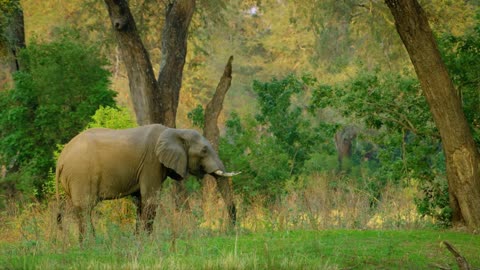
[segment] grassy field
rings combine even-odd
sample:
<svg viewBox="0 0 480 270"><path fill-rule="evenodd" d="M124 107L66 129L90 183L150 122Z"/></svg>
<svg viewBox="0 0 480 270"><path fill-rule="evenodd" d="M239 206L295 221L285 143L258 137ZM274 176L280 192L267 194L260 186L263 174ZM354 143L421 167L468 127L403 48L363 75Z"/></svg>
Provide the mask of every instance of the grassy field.
<svg viewBox="0 0 480 270"><path fill-rule="evenodd" d="M237 199L239 224L235 230L228 229L227 214L222 201L214 189L204 192L195 192L188 198L190 208L186 211L175 208L174 196L167 190L160 195L154 233L149 236L143 234L135 235L135 209L131 200L125 199L102 202L95 208L94 222L97 233L96 238L89 236L81 247L78 242L78 230L71 214L64 217L64 231L59 231L56 225L56 204L54 200L38 203L21 203L14 201L6 205L0 213L0 269L440 269L457 269L455 258L441 243L447 241L456 247L474 269L480 269L480 235L451 230L439 230L434 220L419 216L412 199L419 196L415 187L386 187L376 207L371 209L369 195L352 185L334 189L328 187L326 178L319 177L313 184L302 190L298 189L274 203L267 204L260 199L248 205Z"/></svg>
<svg viewBox="0 0 480 270"><path fill-rule="evenodd" d="M431 269L437 266L456 268L455 259L440 242L447 240L455 246L469 262L474 269L480 267L480 236L458 232L422 230L324 230L318 231L303 230L299 231L283 231L256 233L241 232L212 236L195 237L187 239L176 239L174 243L160 236L135 236L130 233L115 232L115 238L104 235L87 241L82 248L78 245L66 245L56 242L23 242L11 244L4 243L0 244L0 264L2 269L156 269Z"/></svg>

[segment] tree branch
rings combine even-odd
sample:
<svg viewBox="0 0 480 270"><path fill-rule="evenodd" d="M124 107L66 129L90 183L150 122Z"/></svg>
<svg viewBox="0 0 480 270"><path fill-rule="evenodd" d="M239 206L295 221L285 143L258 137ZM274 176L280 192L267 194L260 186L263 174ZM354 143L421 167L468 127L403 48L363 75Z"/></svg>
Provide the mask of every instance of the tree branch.
<svg viewBox="0 0 480 270"><path fill-rule="evenodd" d="M469 270L471 269L470 266L466 260L456 249L453 245L446 241L442 241L442 243L454 256L459 267L459 269L464 270Z"/></svg>

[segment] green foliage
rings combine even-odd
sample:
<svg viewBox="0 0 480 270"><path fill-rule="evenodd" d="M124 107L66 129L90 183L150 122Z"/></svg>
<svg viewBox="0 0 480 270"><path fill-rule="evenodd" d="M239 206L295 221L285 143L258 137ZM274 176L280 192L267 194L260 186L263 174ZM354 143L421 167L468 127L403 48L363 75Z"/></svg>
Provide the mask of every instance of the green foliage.
<svg viewBox="0 0 480 270"><path fill-rule="evenodd" d="M248 117L241 119L238 114L232 113L226 124L226 134L220 141L220 155L227 167L242 171L241 175L235 177L234 181L235 189L250 198L260 194L272 198L284 194L286 181L294 181L303 173L309 171L305 169L305 162L309 159L311 154L318 151L326 151L327 155L333 155L333 145L325 142L329 142L333 136L334 126L323 123L317 126L312 125L312 120L307 113L303 110L303 106L294 105L292 100L301 99L306 89L314 85L315 80L308 76L298 78L293 75L289 75L282 79L273 79L268 82L254 81L253 88L258 96L260 111L254 118ZM321 162L315 166L324 170L331 170L331 165Z"/></svg>
<svg viewBox="0 0 480 270"><path fill-rule="evenodd" d="M255 116L259 124L267 126L268 131L274 136L276 143L288 154L291 165L290 165L292 172L298 172L312 149L310 146L314 144L315 138L315 134L311 132L311 123L303 114L304 112L302 107L292 105L292 99L294 95L298 96L307 88L311 86L315 83L314 79L308 76L304 76L298 79L294 75L290 75L281 80L273 79L269 82L262 83L254 80L253 89L258 96L258 101L260 108L260 113Z"/></svg>
<svg viewBox="0 0 480 270"><path fill-rule="evenodd" d="M462 98L463 108L468 121L473 132L474 138L477 144L480 145L480 52L480 11L476 16L476 26L462 36L456 36L452 34L444 34L439 39L439 46L443 55L444 62L447 66L450 75L456 87Z"/></svg>
<svg viewBox="0 0 480 270"><path fill-rule="evenodd" d="M292 168L288 153L278 142L275 137L267 136L257 136L256 129L258 124L253 118L246 118L243 126L237 114L232 114L231 119L227 121L227 135L221 138L219 151L221 159L225 162L227 167L242 171L242 173L234 178L234 189L238 192L245 195L247 200L258 195L265 195L271 198L284 193L284 183L292 176Z"/></svg>
<svg viewBox="0 0 480 270"><path fill-rule="evenodd" d="M96 128L98 127L114 129L122 129L136 127L137 125L133 115L128 108L120 106L118 107L108 107L100 106L95 113L91 118L91 122L88 123L87 128Z"/></svg>
<svg viewBox="0 0 480 270"><path fill-rule="evenodd" d="M13 14L21 10L20 0L0 0L0 56L4 46L8 46L8 45L12 40L11 33L7 29L11 22Z"/></svg>
<svg viewBox="0 0 480 270"><path fill-rule="evenodd" d="M431 216L435 218L439 227L447 227L451 226L452 209L450 207L449 202L448 189L448 185L447 180L444 175L440 175L436 177L431 181L423 182L421 187L424 194L423 198L414 198L420 214Z"/></svg>
<svg viewBox="0 0 480 270"><path fill-rule="evenodd" d="M107 63L105 59L101 57L96 46L83 44L75 34L64 32L52 42L44 43L34 40L30 43L28 48L21 52L20 57L25 69L14 74L15 85L13 89L1 93L0 106L0 164L11 164L9 169L18 171L23 175L27 175L33 185L28 184L31 190L30 194L42 195L42 185L46 180L49 170L54 167L53 153L57 144L64 144L85 127L96 110L101 105L114 106L115 92L109 89L109 73L104 67ZM20 177L16 183L21 186L28 181Z"/></svg>
<svg viewBox="0 0 480 270"><path fill-rule="evenodd" d="M377 145L376 158L379 163L369 170L365 176L368 181L368 189L375 198L389 181L399 185L405 179L420 179L420 184L424 193L441 192L446 190L429 188L430 184L436 177L445 173L445 169L438 131L436 129L425 99L421 91L418 81L410 75L383 73L379 69L371 71L366 70L359 72L356 76L341 84L335 85L321 85L314 90L309 110L313 112L320 108L332 107L339 111L343 116L352 119L357 119L366 127L366 131L373 143ZM419 207L423 214L430 215L437 213L431 209L438 207L443 209L448 206L441 200L431 200L431 198L440 198L446 196L439 194L431 194L427 202L423 203L423 207ZM436 218L449 220L449 216L445 215L439 216L435 215Z"/></svg>
<svg viewBox="0 0 480 270"><path fill-rule="evenodd" d="M193 125L203 129L205 124L205 114L202 105L197 105L197 107L195 108L187 114L188 118L192 123Z"/></svg>
<svg viewBox="0 0 480 270"><path fill-rule="evenodd" d="M380 167L371 174L382 187L387 180L397 182L402 179L419 179L424 196L416 200L420 213L436 218L440 224L450 225L451 213L448 197L448 187L445 177L445 160L441 147L440 138L417 80L410 74L394 74L382 72L378 69L372 71L364 70L342 84L332 85L320 85L314 90L310 107L310 111L314 112L319 109L332 107L339 111L344 117L361 121L365 127L375 131L374 142L379 145L378 156ZM480 48L480 15L476 17L477 25L461 37L450 34L443 34L439 39L439 44L443 57L453 81L461 96L465 114L473 132L476 142L480 144L480 90L480 56L478 52Z"/></svg>

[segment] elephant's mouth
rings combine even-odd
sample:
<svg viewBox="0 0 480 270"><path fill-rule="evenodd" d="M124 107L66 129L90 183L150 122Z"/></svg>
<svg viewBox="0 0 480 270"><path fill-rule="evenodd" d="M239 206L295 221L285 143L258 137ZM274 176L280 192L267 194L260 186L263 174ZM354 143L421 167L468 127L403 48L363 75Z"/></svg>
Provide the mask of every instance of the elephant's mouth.
<svg viewBox="0 0 480 270"><path fill-rule="evenodd" d="M173 179L179 181L183 180L182 176L181 176L175 172L175 170L168 168L167 169L167 176L168 176Z"/></svg>

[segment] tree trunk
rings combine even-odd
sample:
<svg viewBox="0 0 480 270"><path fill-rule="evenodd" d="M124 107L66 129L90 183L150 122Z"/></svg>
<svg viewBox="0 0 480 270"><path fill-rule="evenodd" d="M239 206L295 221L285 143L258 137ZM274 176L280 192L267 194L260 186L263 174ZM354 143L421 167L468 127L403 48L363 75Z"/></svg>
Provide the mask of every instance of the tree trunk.
<svg viewBox="0 0 480 270"><path fill-rule="evenodd" d="M156 101L160 100L160 95L157 82L155 78L150 60L149 55L144 46L137 31L136 25L126 0L105 0L108 10L114 32L119 45L121 55L127 70L130 92L137 120L138 125L144 125L154 123L162 123L161 110Z"/></svg>
<svg viewBox="0 0 480 270"><path fill-rule="evenodd" d="M179 96L182 80L183 69L187 51L187 43L188 29L195 7L195 0L178 0L168 4L166 11L166 19L162 35L162 56L158 80L159 89L162 97L154 102L159 104L161 109L161 115L163 118L160 122L170 127L175 127L176 114L179 100Z"/></svg>
<svg viewBox="0 0 480 270"><path fill-rule="evenodd" d="M207 104L205 112L205 118L204 135L211 143L214 149L218 152L219 130L217 122L221 111L222 111L224 98L231 84L232 76L232 66L233 56L230 56L221 78L214 94L210 102Z"/></svg>
<svg viewBox="0 0 480 270"><path fill-rule="evenodd" d="M212 99L208 104L205 113L205 120L204 135L212 145L215 151L218 153L218 148L219 132L217 123L218 117L223 107L223 100L231 84L232 76L232 66L233 56L230 57ZM218 190L222 197L226 205L229 217L232 225L235 225L236 221L236 207L234 201L231 179L227 177L214 177L206 174L202 180L202 202L204 214L208 216L208 201L214 197L212 193L215 181ZM176 196L175 198L177 207L184 206L187 196L183 181L175 181L174 183Z"/></svg>
<svg viewBox="0 0 480 270"><path fill-rule="evenodd" d="M440 133L446 160L447 177L449 186L450 205L453 211L453 219L454 225L464 225L473 230L480 228L480 178L478 165L480 158L467 121L461 106L461 102L442 60L440 54L425 13L416 0L385 0L395 20L396 28L408 52L433 116L436 125Z"/></svg>
<svg viewBox="0 0 480 270"><path fill-rule="evenodd" d="M158 81L155 77L149 55L144 46L138 33L135 22L126 0L105 0L116 38L119 44L120 51L128 73L130 91L138 125L144 125L152 123L160 123L170 127L175 127L175 122L183 71L187 48L187 35L189 26L195 6L195 0L178 0L169 4L166 11L166 19L162 39L162 59Z"/></svg>
<svg viewBox="0 0 480 270"><path fill-rule="evenodd" d="M221 78L214 94L210 102L207 104L205 112L205 117L204 136L209 140L216 152L218 152L219 137L218 118L223 107L223 102L226 94L231 84L232 76L232 66L233 56L230 56ZM224 200L232 224L235 225L236 221L236 208L234 202L231 178L225 177L213 177L209 175L206 175L203 180L204 192L203 197L212 197L207 194L210 190L208 187L210 186L210 182L216 181L217 187Z"/></svg>

